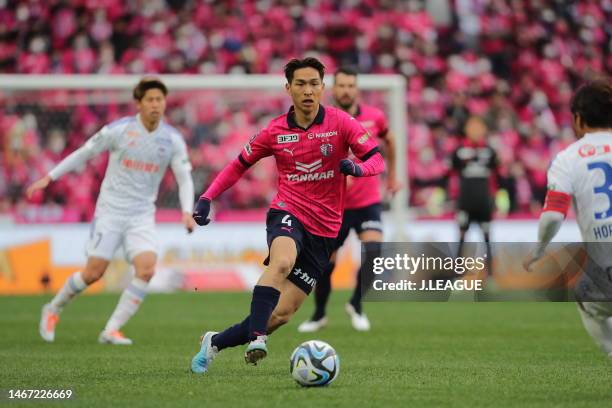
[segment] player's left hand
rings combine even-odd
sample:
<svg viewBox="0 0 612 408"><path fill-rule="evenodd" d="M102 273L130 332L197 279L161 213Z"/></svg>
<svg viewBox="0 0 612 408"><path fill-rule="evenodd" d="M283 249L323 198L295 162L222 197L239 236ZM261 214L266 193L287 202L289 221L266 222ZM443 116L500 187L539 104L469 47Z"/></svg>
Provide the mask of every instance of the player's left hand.
<svg viewBox="0 0 612 408"><path fill-rule="evenodd" d="M193 231L196 225L194 220L192 216L193 215L188 212L183 212L182 215L182 222L186 229L190 235Z"/></svg>
<svg viewBox="0 0 612 408"><path fill-rule="evenodd" d="M360 166L358 165L353 161L349 159L342 159L340 162L340 170L343 174L357 177L361 177L362 176L363 172Z"/></svg>
<svg viewBox="0 0 612 408"><path fill-rule="evenodd" d="M389 177L387 181L387 191L390 195L391 197L395 195L402 187L401 183L394 177Z"/></svg>

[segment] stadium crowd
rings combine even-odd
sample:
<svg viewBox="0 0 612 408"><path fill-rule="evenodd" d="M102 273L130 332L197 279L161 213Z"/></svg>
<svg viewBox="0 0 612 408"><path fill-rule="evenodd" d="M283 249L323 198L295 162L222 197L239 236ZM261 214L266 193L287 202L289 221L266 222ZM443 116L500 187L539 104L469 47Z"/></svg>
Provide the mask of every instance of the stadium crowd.
<svg viewBox="0 0 612 408"><path fill-rule="evenodd" d="M449 212L458 187L449 175L448 158L462 139L462 126L470 115L483 115L490 129L489 142L500 158L497 201L498 214L537 214L544 197L547 166L551 158L573 140L569 102L573 89L585 79L602 74L612 75L612 0L552 1L528 0L308 0L209 1L175 0L128 1L120 0L0 0L0 73L41 74L117 74L172 73L207 74L281 73L287 58L308 54L320 57L331 73L340 65L354 65L361 73L399 73L407 78L408 150L410 202L424 216L439 216ZM57 92L11 94L0 90L0 212L31 211L22 190L83 142L105 123L134 111L127 93ZM286 109L284 97L265 93L216 95L205 92L181 92L170 98L167 115L170 122L182 131L190 147L197 191L238 151L245 140L269 119ZM33 201L51 212L70 213L73 220L90 220L106 159L99 156L81 173L66 177ZM274 181L268 176L273 167L264 165L249 173L249 177L222 198L230 208L262 207L271 197ZM176 208L178 199L171 175L161 185L160 206Z"/></svg>

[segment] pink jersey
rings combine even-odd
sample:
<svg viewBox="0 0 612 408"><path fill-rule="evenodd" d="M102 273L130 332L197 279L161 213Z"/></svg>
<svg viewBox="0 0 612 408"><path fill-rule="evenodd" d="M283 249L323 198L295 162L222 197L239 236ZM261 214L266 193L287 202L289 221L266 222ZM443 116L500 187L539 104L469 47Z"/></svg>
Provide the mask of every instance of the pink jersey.
<svg viewBox="0 0 612 408"><path fill-rule="evenodd" d="M264 157L274 155L278 169L278 192L270 207L289 212L299 220L310 233L325 237L336 237L341 225L345 192L346 188L344 175L339 170L340 161L348 156L349 147L355 156L365 161L379 151L377 143L356 120L343 111L334 107L321 107L314 121L307 130L300 127L295 123L292 107L289 112L272 120L266 128L251 138L239 156L239 160L247 167Z"/></svg>
<svg viewBox="0 0 612 408"><path fill-rule="evenodd" d="M345 209L351 209L362 208L382 201L381 190L381 182L380 175L366 177L347 177L347 190L345 198ZM388 125L384 113L380 110L371 106L360 104L356 113L355 118L368 132L372 137L379 138L384 138L388 130Z"/></svg>

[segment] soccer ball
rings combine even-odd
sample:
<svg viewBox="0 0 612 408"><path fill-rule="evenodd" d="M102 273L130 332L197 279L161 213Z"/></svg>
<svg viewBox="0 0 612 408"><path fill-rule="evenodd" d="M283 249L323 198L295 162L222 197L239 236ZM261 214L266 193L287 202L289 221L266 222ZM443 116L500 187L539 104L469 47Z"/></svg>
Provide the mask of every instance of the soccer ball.
<svg viewBox="0 0 612 408"><path fill-rule="evenodd" d="M339 357L334 349L328 343L317 340L312 340L303 343L294 350L290 358L290 373L297 383L306 387L328 385L337 378L340 369L339 362Z"/></svg>

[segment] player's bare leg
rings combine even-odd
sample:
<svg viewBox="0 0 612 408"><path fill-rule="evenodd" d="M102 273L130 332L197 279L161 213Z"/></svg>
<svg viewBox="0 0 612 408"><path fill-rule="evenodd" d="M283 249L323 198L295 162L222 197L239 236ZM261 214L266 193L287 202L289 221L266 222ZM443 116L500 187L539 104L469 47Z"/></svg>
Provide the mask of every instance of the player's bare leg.
<svg viewBox="0 0 612 408"><path fill-rule="evenodd" d="M294 266L297 256L297 249L294 239L287 237L281 236L274 239L270 247L270 257L268 266L260 278L253 292L253 297L251 305L250 326L250 335L254 338L247 347L245 354L245 362L255 364L260 360L266 357L267 353L266 343L267 339L267 329L269 320L277 306L280 298L281 290L285 288L286 279Z"/></svg>
<svg viewBox="0 0 612 408"><path fill-rule="evenodd" d="M146 251L135 256L132 261L135 271L135 277L123 292L115 309L99 337L99 342L104 344L125 345L132 345L132 340L124 336L120 330L127 322L138 310L146 294L148 283L154 275L157 258L156 252Z"/></svg>
<svg viewBox="0 0 612 408"><path fill-rule="evenodd" d="M297 256L297 250L295 242L292 238L281 236L274 239L271 245L269 265L264 271L256 285L273 287L278 290L282 288L285 281L294 266Z"/></svg>
<svg viewBox="0 0 612 408"><path fill-rule="evenodd" d="M59 320L59 315L65 306L88 286L100 279L104 274L110 261L97 257L89 257L84 269L73 274L67 279L63 286L50 303L43 305L39 327L39 332L44 341L53 342L55 337L55 327Z"/></svg>
<svg viewBox="0 0 612 408"><path fill-rule="evenodd" d="M269 334L275 331L280 327L288 322L301 306L308 295L294 284L288 280L285 280L282 285L279 301L268 322L268 332Z"/></svg>

